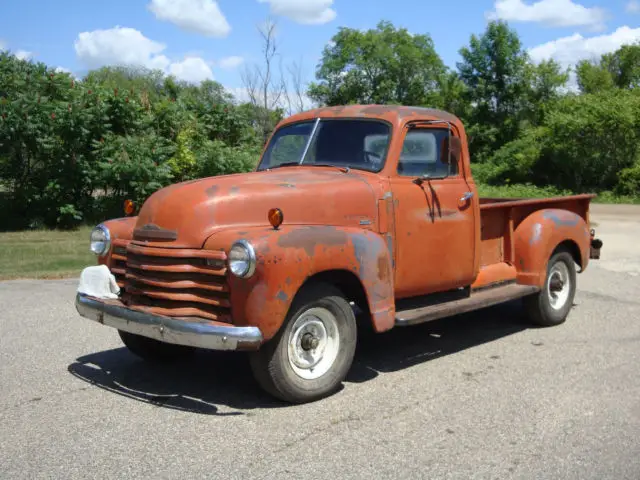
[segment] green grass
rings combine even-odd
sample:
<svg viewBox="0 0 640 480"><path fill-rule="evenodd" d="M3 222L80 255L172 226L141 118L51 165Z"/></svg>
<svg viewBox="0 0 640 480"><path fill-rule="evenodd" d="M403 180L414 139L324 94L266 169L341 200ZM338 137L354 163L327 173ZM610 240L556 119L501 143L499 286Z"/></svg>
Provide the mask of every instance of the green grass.
<svg viewBox="0 0 640 480"><path fill-rule="evenodd" d="M515 184L511 185L495 186L483 184L477 185L481 197L498 197L507 198L511 197L516 198L546 198L556 196L570 195L573 193L565 190L561 190L551 186L543 187L539 187L529 184Z"/></svg>
<svg viewBox="0 0 640 480"><path fill-rule="evenodd" d="M540 187L529 184L516 184L510 185L494 186L483 184L477 185L480 196L485 197L520 198L545 198L557 196L573 195L572 191L558 189L552 186ZM640 204L640 196L634 197L616 195L608 191L598 193L598 195L592 203L611 204Z"/></svg>
<svg viewBox="0 0 640 480"><path fill-rule="evenodd" d="M594 199L594 203L607 204L640 204L640 195L635 197L629 196L616 195L609 191L599 192L597 199Z"/></svg>
<svg viewBox="0 0 640 480"><path fill-rule="evenodd" d="M96 265L96 257L89 250L89 235L92 227L83 227L73 231L43 230L12 232L0 232L0 280L27 278L45 279L70 277L77 276L85 266Z"/></svg>

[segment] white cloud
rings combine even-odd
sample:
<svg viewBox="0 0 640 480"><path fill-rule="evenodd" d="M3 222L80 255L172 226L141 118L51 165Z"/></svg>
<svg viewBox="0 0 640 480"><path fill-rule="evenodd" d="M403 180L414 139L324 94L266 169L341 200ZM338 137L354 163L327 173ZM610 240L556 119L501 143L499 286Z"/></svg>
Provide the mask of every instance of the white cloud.
<svg viewBox="0 0 640 480"><path fill-rule="evenodd" d="M221 68L226 69L234 69L240 66L244 62L244 58L240 56L230 56L221 59L218 63Z"/></svg>
<svg viewBox="0 0 640 480"><path fill-rule="evenodd" d="M151 40L135 29L117 26L111 29L80 33L74 44L78 59L90 68L97 68L108 65L123 66L141 66L152 69L159 69L166 73L175 75L179 79L194 83L198 83L206 79L212 79L213 75L210 67L204 59L196 56L188 56L181 61L173 62L163 53L166 48L164 44Z"/></svg>
<svg viewBox="0 0 640 480"><path fill-rule="evenodd" d="M152 0L148 7L159 20L168 21L174 24L184 30L212 37L225 37L230 33L231 28L215 0Z"/></svg>
<svg viewBox="0 0 640 480"><path fill-rule="evenodd" d="M184 61L172 63L169 67L168 72L179 79L192 83L199 83L205 80L213 80L213 74L208 64L201 57L188 57L183 60Z"/></svg>
<svg viewBox="0 0 640 480"><path fill-rule="evenodd" d="M6 47L6 43L2 40L0 38L0 51L5 49Z"/></svg>
<svg viewBox="0 0 640 480"><path fill-rule="evenodd" d="M136 65L151 68L166 69L170 62L168 58L160 53L167 47L163 44L146 38L140 31L130 28L116 26L115 28L104 30L98 30L80 33L74 44L76 53L80 61L92 69L106 65Z"/></svg>
<svg viewBox="0 0 640 480"><path fill-rule="evenodd" d="M540 0L530 4L522 0L495 0L494 10L488 14L489 18L517 22L535 22L554 27L561 27L582 26L589 27L595 30L604 28L604 23L606 19L606 12L600 7L586 7L571 0Z"/></svg>
<svg viewBox="0 0 640 480"><path fill-rule="evenodd" d="M333 4L334 0L258 0L259 3L268 3L273 14L287 17L301 24L325 24L335 19L337 14L335 10L331 8Z"/></svg>
<svg viewBox="0 0 640 480"><path fill-rule="evenodd" d="M632 13L640 13L640 2L636 0L630 0L627 4L625 8L627 12Z"/></svg>
<svg viewBox="0 0 640 480"><path fill-rule="evenodd" d="M581 60L597 60L604 54L613 52L623 45L637 42L640 38L640 28L633 29L627 26L623 26L609 34L586 38L578 33L539 45L530 49L529 53L533 61L537 62L548 59L553 59L560 63L562 66L567 67L574 65Z"/></svg>
<svg viewBox="0 0 640 480"><path fill-rule="evenodd" d="M13 54L20 60L28 60L32 58L33 57L33 53L25 50L18 50Z"/></svg>

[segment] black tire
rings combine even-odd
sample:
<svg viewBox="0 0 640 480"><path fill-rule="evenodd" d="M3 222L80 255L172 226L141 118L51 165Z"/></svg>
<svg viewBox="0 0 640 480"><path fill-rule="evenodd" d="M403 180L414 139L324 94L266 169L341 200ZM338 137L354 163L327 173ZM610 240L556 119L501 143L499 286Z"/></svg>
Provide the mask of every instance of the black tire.
<svg viewBox="0 0 640 480"><path fill-rule="evenodd" d="M573 305L576 289L576 281L577 277L575 263L571 254L565 249L557 249L548 261L547 268L547 273L542 290L536 294L524 298L524 305L531 322L539 326L556 326L564 323ZM558 297L558 293L553 290L558 290L559 286L552 283L565 274L569 281L568 289L566 293L566 297ZM564 301L559 303L554 308L553 301L553 297L564 299ZM559 269L564 273L558 274L557 269Z"/></svg>
<svg viewBox="0 0 640 480"><path fill-rule="evenodd" d="M323 283L315 283L307 286L297 295L286 318L283 326L275 337L261 347L260 351L250 353L250 363L255 378L262 388L275 397L290 403L304 403L318 400L335 392L340 386L351 367L357 342L357 327L354 312L342 293L331 285ZM307 369L292 366L301 357L294 352L302 352L303 343L295 341L306 336L298 333L306 330L302 327L314 318L322 323L327 333L325 337L311 335L311 340L326 338L315 348L308 346L312 355L321 348L325 354L319 355L327 366L320 368L321 362L316 365L321 371L327 368L326 372L317 378L304 378L296 370L305 374L314 375L313 368ZM324 320L317 316L308 316L304 313L315 308L330 312L336 322L328 318ZM329 348L336 343L329 339L331 331L337 331L337 347ZM335 352L335 360L329 362ZM292 353L289 347L290 342Z"/></svg>
<svg viewBox="0 0 640 480"><path fill-rule="evenodd" d="M195 348L191 347L166 343L153 339L124 331L118 330L121 339L127 348L134 354L144 360L153 362L164 363L184 359L190 356L195 352Z"/></svg>

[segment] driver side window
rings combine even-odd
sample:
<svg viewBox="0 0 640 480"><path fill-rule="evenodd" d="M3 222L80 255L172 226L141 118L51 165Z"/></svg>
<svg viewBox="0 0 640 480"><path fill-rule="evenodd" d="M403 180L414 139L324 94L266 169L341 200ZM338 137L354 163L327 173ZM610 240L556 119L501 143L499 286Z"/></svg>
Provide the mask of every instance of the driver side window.
<svg viewBox="0 0 640 480"><path fill-rule="evenodd" d="M445 129L414 129L407 132L398 164L397 170L400 175L405 176L417 177L427 175L439 177L448 175L453 176L458 174L457 164L454 159L449 168L447 161L448 155L448 144L449 132Z"/></svg>

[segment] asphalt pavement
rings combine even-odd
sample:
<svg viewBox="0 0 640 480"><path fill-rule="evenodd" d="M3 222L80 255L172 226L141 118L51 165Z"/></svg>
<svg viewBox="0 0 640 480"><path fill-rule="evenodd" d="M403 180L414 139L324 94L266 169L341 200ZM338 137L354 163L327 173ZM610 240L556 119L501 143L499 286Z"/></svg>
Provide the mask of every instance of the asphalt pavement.
<svg viewBox="0 0 640 480"><path fill-rule="evenodd" d="M116 331L78 317L73 305L77 280L0 282L0 479L75 478L257 478L341 479L345 478L574 479L640 480L640 207L593 206L592 217L604 242L601 260L592 262L586 272L579 275L575 306L565 325L543 329L529 327L517 302L405 329L398 329L365 341L358 349L353 369L340 392L320 402L294 407L273 400L256 386L244 354L200 352L195 358L181 364L163 367L146 365L123 348Z"/></svg>

